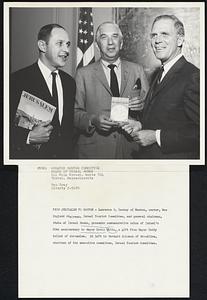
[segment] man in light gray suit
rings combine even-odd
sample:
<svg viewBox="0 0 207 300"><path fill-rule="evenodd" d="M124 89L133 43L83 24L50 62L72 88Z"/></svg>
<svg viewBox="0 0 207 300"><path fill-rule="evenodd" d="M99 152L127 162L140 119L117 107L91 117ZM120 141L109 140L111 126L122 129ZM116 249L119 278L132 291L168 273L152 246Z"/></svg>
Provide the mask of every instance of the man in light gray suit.
<svg viewBox="0 0 207 300"><path fill-rule="evenodd" d="M138 94L129 100L129 119L133 112L133 118L137 119L138 112L143 109L145 96L148 89L148 83L143 69L140 65L120 59L119 53L123 43L123 39L121 31L117 24L110 22L100 24L96 32L96 44L100 51L101 59L94 63L82 68L77 71L76 79L77 89L75 105L75 126L79 131L79 137L77 145L78 149L78 158L85 159L120 159L124 158L128 159L133 158L134 148L137 152L137 147L127 136L118 123L110 120L111 103L112 96L129 97L132 95L132 91L138 82L141 90L140 97ZM115 79L117 87L117 93L112 86L112 80L114 86Z"/></svg>

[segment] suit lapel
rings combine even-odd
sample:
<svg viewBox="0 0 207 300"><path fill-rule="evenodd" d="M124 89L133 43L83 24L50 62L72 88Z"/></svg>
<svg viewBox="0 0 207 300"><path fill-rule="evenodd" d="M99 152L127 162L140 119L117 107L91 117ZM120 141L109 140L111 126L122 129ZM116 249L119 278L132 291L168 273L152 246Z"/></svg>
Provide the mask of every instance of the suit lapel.
<svg viewBox="0 0 207 300"><path fill-rule="evenodd" d="M123 60L121 60L121 83L120 96L122 96L126 87L128 80L129 74L129 70L127 62Z"/></svg>
<svg viewBox="0 0 207 300"><path fill-rule="evenodd" d="M182 56L172 67L167 73L155 91L154 92L154 87L156 83L157 79L157 75L156 77L152 84L152 85L148 93L145 104L144 112L146 112L148 110L149 106L153 106L152 105L155 101L156 97L164 88L168 86L169 83L170 85L175 78L176 78L176 74L179 72L182 67L186 62L185 58Z"/></svg>
<svg viewBox="0 0 207 300"><path fill-rule="evenodd" d="M39 67L37 63L34 66L35 78L36 90L37 90L39 95L38 97L47 102L53 105L54 105L52 97L50 91ZM57 109L56 111L52 121L53 126L57 127L56 128L56 129L60 127L59 119L57 113ZM63 84L62 85L63 87ZM63 106L64 108L64 105Z"/></svg>
<svg viewBox="0 0 207 300"><path fill-rule="evenodd" d="M172 67L167 73L166 75L161 82L155 92L154 95L155 97L167 84L171 83L171 82L182 67L183 65L186 61L184 57L181 57Z"/></svg>
<svg viewBox="0 0 207 300"><path fill-rule="evenodd" d="M51 103L51 95L49 89L45 80L41 72L37 63L34 64L35 80L35 84L37 87L38 92L39 90L40 99L42 96L42 100L44 100Z"/></svg>
<svg viewBox="0 0 207 300"><path fill-rule="evenodd" d="M98 62L94 64L94 69L96 78L98 78L98 79L110 94L112 95L112 93L109 85L107 81L107 79L104 72L103 68L101 64L101 63L100 59Z"/></svg>
<svg viewBox="0 0 207 300"><path fill-rule="evenodd" d="M145 100L145 103L143 112L144 114L147 110L153 99L154 94L153 96L154 87L157 81L158 75L159 74L157 74L154 80L151 85Z"/></svg>
<svg viewBox="0 0 207 300"><path fill-rule="evenodd" d="M106 78L103 68L101 64L101 63L100 59L98 62L94 64L94 67L96 78L100 79L99 80L102 84L112 96L112 93L109 85ZM128 65L126 61L121 60L121 81L120 96L122 96L126 87L128 80L129 74L129 70Z"/></svg>

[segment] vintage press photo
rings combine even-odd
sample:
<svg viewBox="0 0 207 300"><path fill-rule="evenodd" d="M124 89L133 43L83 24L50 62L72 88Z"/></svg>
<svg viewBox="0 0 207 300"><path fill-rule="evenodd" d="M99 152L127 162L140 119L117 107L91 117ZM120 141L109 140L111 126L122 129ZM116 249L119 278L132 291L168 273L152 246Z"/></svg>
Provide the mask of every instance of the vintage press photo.
<svg viewBox="0 0 207 300"><path fill-rule="evenodd" d="M124 3L119 7L99 5L85 9L71 4L61 6L55 5L41 7L35 4L27 6L11 7L7 9L8 17L5 21L5 55L5 73L6 82L5 97L5 110L4 161L10 164L26 163L30 160L77 159L104 159L131 160L137 164L143 161L165 161L192 164L204 164L204 77L203 12L199 4L188 6L176 3L162 6L156 5L135 4L125 7ZM46 111L51 104L57 108L52 121L48 116L48 122L43 118L37 118L34 109L18 112L18 105L23 91L31 94L46 104L40 108ZM129 98L128 120L124 119L111 120L111 109L112 97ZM110 87L110 72L106 61L117 61L115 74L118 86L118 95ZM64 28L54 28L56 34L48 45L45 40L43 26L56 23ZM118 36L114 46L105 47L103 34L112 29ZM49 72L57 68L58 105L52 95L52 76ZM68 42L52 53L53 45L58 35ZM37 119L32 128L24 128L20 126L22 118L32 120ZM152 26L155 17L173 15L179 19L168 19L159 20ZM168 31L174 29L173 38L169 41L169 32L164 33L162 26L168 26ZM162 63L165 69L158 83L159 72ZM100 25L106 21L118 23L119 29L111 24ZM178 36L173 25L174 21L180 26ZM84 14L91 20L82 21ZM85 21L89 28L81 27ZM27 23L26 31L23 21ZM28 45L23 47L26 39ZM72 77L76 79L76 93L75 83ZM179 25L180 19L184 25Z"/></svg>
<svg viewBox="0 0 207 300"><path fill-rule="evenodd" d="M5 82L4 107L4 164L19 164L19 224L19 297L25 298L56 297L189 297L189 165L204 163L204 3L119 3L34 3L4 3L5 44L4 69ZM137 109L138 105L130 99L146 99L148 114L147 118L151 120L158 118L156 107L148 97L161 62L155 56L151 44L154 38L166 42L165 32L152 31L153 20L159 15L175 15L184 25L186 38L178 41L178 49L182 44L182 53L189 64L186 76L194 72L189 84L185 77L176 84L175 95L187 87L185 94L187 120L182 118L183 111L177 103L158 103L162 116L174 125L175 115L179 124L176 141L171 139L177 125L171 128L156 128L156 141L152 145L156 150L140 156L140 141L150 127L142 127L142 109ZM30 100L41 107L41 111L50 109L50 95L54 93L52 77L47 89L44 79L33 75L42 66L36 62L41 57L46 62L58 63L60 68L58 75L62 83L62 104L58 104L54 123L46 122L39 127L50 136L39 139L40 131L28 129L19 125L35 122L34 129L42 122L25 108L17 114L14 102L18 104L20 99L18 95L23 87ZM114 97L128 97L130 124L121 124L109 120L112 95L105 97L105 89L109 94L110 79L101 66L102 76L98 73L100 55L105 55L104 51L113 52L114 43L119 49L118 53L122 70L117 76L119 95ZM108 22L100 44L94 47L91 64L86 69L76 68L80 60L78 47L82 8L88 9L93 27L93 38L100 24ZM44 40L42 33L38 35L40 28L48 24L57 24L63 27L55 28L64 44L64 51L58 54L50 45L51 40ZM105 132L100 134L96 119L88 117L94 96L100 96L96 107L104 112L107 122L102 122ZM111 28L111 22L118 24L123 36L123 41L111 42L112 46L104 50L104 40ZM63 142L60 148L53 144L47 149L58 122L64 127ZM73 115L78 134L73 140L70 132ZM166 141L166 155L160 155L159 141ZM71 102L75 99L75 108L66 106L64 96ZM162 52L166 45L157 47L157 52ZM71 150L69 141L75 144L75 152ZM167 90L166 102L173 94ZM89 83L84 98L83 86ZM83 110L82 101L88 101ZM76 77L76 95L74 85L74 77ZM96 76L90 75L93 67ZM106 107L102 100L109 101ZM162 139L166 129L166 139ZM93 93L97 86L98 94ZM170 89L175 85L168 83ZM88 123L86 133L85 119ZM182 133L186 139L181 140Z"/></svg>

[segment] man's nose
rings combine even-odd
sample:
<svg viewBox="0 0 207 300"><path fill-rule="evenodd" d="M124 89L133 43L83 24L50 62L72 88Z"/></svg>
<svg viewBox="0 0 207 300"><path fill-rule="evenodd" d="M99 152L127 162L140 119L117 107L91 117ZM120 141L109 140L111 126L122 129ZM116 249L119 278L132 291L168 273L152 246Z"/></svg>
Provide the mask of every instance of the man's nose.
<svg viewBox="0 0 207 300"><path fill-rule="evenodd" d="M162 42L163 38L161 37L163 36L158 34L155 38L155 43L158 43Z"/></svg>
<svg viewBox="0 0 207 300"><path fill-rule="evenodd" d="M67 44L63 44L63 47L62 48L64 52L69 53L69 46Z"/></svg>
<svg viewBox="0 0 207 300"><path fill-rule="evenodd" d="M112 37L108 37L108 44L112 44L113 42L113 38Z"/></svg>

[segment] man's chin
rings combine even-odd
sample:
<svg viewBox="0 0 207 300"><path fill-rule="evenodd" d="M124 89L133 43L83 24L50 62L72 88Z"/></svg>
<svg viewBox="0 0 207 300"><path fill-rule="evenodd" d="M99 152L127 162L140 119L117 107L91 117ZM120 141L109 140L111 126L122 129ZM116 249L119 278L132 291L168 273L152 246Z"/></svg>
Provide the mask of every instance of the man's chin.
<svg viewBox="0 0 207 300"><path fill-rule="evenodd" d="M57 68L60 68L64 67L66 63L65 62L63 63L59 63L57 66Z"/></svg>
<svg viewBox="0 0 207 300"><path fill-rule="evenodd" d="M65 66L65 65L67 61L67 59L60 59L58 62L58 66L61 67Z"/></svg>
<svg viewBox="0 0 207 300"><path fill-rule="evenodd" d="M117 60L119 56L115 55L108 55L106 58L107 61L116 61Z"/></svg>
<svg viewBox="0 0 207 300"><path fill-rule="evenodd" d="M162 60L163 60L165 56L161 53L156 53L155 55L157 59Z"/></svg>

